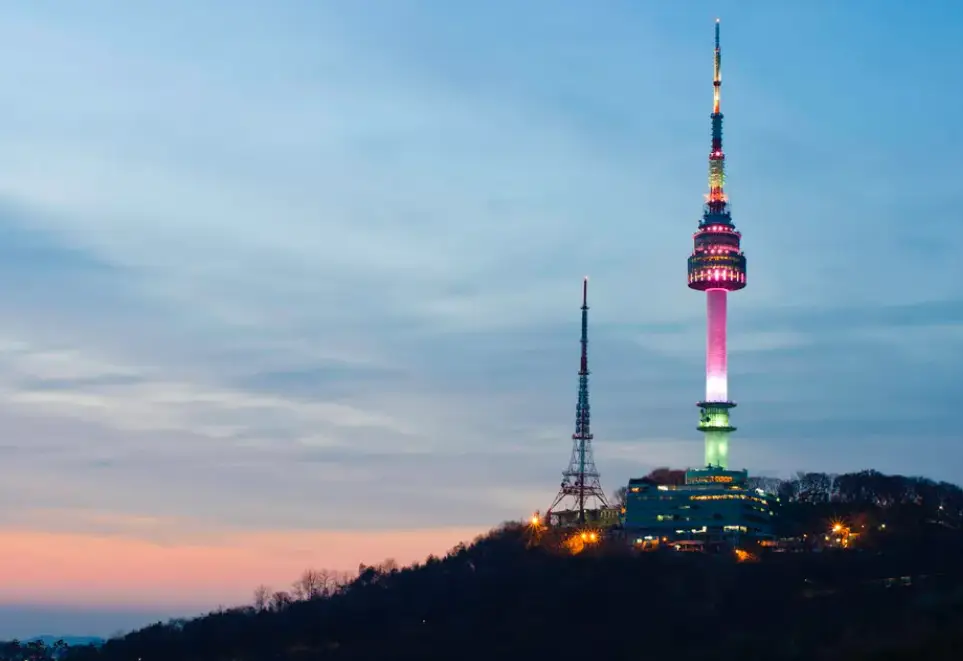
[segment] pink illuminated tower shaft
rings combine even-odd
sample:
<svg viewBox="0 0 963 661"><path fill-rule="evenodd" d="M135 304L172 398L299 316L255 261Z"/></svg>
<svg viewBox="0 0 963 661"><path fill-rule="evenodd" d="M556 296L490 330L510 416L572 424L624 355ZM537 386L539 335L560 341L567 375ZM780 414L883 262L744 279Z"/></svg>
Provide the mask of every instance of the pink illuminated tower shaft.
<svg viewBox="0 0 963 661"><path fill-rule="evenodd" d="M705 402L728 402L727 381L727 348L726 344L727 310L727 291L723 289L710 289L706 291L707 305L707 343L706 366L706 387Z"/></svg>
<svg viewBox="0 0 963 661"><path fill-rule="evenodd" d="M700 422L698 428L705 436L705 464L709 468L726 470L728 466L728 437L735 429L729 422L729 411L736 405L728 398L726 330L728 293L740 290L746 286L746 259L741 250L741 235L733 224L725 190L725 156L722 141L721 82L721 53L719 33L719 23L717 19L715 30L713 93L713 111L711 115L711 143L709 155L709 191L697 232L693 235L694 249L688 260L688 286L698 291L705 291L707 298L707 343L705 400L698 403L700 410Z"/></svg>

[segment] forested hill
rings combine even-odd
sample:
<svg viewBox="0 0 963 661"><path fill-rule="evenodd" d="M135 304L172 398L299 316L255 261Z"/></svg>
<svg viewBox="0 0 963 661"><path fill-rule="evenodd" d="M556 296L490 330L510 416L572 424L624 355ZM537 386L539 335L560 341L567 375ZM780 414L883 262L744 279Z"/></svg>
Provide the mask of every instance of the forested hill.
<svg viewBox="0 0 963 661"><path fill-rule="evenodd" d="M262 593L257 605L218 612L193 620L158 624L109 642L101 649L72 649L66 657L74 661L152 660L179 661L250 660L462 659L587 658L611 660L650 657L767 659L898 659L959 660L963 642L963 538L959 525L960 507L952 484L928 491L912 481L913 495L890 493L884 500L867 491L865 498L834 502L832 498L794 499L786 508L788 526L820 535L832 521L844 519L866 527L854 549L813 552L758 554L754 561L740 561L736 554L708 555L667 551L635 553L619 543L600 543L573 555L555 537L518 524L507 524L468 545L414 567L363 567L351 582L332 583L329 576L308 572L298 584L298 595Z"/></svg>

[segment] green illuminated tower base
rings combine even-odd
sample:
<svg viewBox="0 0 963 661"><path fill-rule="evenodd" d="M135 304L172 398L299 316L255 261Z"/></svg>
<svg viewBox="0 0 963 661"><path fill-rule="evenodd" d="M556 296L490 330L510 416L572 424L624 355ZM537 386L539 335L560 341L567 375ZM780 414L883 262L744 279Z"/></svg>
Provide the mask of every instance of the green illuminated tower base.
<svg viewBox="0 0 963 661"><path fill-rule="evenodd" d="M700 412L700 421L697 428L705 434L705 466L712 468L717 468L725 470L728 466L728 435L737 429L731 425L729 419L729 409L736 407L734 402L699 402Z"/></svg>
<svg viewBox="0 0 963 661"><path fill-rule="evenodd" d="M746 471L728 470L728 437L736 428L730 424L729 410L737 405L732 402L699 402L700 412L700 422L698 428L705 436L705 467L700 469L691 469L686 472L686 485L711 484L719 484L735 487L744 487L748 477Z"/></svg>

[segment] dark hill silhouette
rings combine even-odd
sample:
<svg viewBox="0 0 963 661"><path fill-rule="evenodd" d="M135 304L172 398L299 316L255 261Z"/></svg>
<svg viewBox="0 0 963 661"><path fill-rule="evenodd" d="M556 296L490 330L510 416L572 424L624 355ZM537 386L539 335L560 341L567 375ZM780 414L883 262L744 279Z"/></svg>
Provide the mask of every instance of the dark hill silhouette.
<svg viewBox="0 0 963 661"><path fill-rule="evenodd" d="M392 563L362 568L352 581L340 584L326 573L305 573L294 594L259 592L258 605L221 611L200 618L160 623L107 642L101 649L72 648L65 657L73 661L153 660L190 661L236 660L486 659L559 658L636 659L644 657L767 659L958 659L963 640L963 536L958 525L963 502L955 485L935 485L928 497L916 497L920 481L902 477L903 492L892 488L893 478L865 472L865 482L885 484L884 494L862 489L856 499L833 492L826 498L792 496L786 507L786 526L797 533L821 536L831 522L845 517L851 526L866 526L854 550L767 554L760 550L757 562L740 562L736 554L708 555L667 551L637 554L616 543L593 544L574 556L523 524L506 524L468 545L458 545L445 556L400 570Z"/></svg>

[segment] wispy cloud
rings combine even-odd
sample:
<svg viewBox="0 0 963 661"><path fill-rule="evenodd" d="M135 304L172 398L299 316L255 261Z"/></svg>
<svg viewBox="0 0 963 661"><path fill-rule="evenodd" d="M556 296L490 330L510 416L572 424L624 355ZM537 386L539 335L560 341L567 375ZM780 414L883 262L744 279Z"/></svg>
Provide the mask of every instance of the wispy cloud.
<svg viewBox="0 0 963 661"><path fill-rule="evenodd" d="M292 569L245 547L278 528L277 544L294 544L294 530L350 530L361 541L378 530L479 528L548 505L568 456L576 386L579 278L591 274L591 365L597 458L607 490L655 465L689 465L702 457L692 407L702 390L704 301L684 288L684 264L700 209L707 127L707 4L679 10L549 3L377 3L235 3L225 13L187 2L108 4L83 10L5 7L0 33L11 52L31 52L0 70L0 433L3 462L0 521L28 547L54 531L78 537L90 558L107 548L164 562L189 576L221 561L219 551L151 551L157 540L189 546L198 526L232 540L231 570L196 593L228 599ZM749 257L750 287L731 298L731 389L738 402L733 460L754 470L881 468L960 480L952 397L958 380L963 268L948 237L958 215L951 165L962 147L945 110L957 105L951 22L912 16L897 8L746 8L725 6L726 136L735 216ZM98 594L95 567L64 559L71 601ZM818 40L806 51L785 48L784 33L766 28L791 22ZM114 600L156 594L105 580ZM870 55L885 41L892 66L879 71ZM879 89L914 89L881 105ZM385 532L383 556L401 538Z"/></svg>

